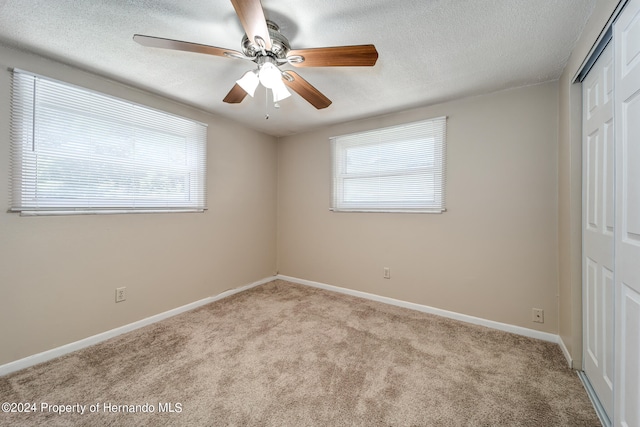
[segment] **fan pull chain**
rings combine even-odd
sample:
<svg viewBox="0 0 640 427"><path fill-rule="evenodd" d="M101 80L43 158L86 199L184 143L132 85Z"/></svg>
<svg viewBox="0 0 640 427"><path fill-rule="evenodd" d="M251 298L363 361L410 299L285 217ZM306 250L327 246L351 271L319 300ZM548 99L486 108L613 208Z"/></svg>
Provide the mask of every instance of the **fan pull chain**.
<svg viewBox="0 0 640 427"><path fill-rule="evenodd" d="M269 119L268 108L268 90L265 86L265 120L267 120Z"/></svg>

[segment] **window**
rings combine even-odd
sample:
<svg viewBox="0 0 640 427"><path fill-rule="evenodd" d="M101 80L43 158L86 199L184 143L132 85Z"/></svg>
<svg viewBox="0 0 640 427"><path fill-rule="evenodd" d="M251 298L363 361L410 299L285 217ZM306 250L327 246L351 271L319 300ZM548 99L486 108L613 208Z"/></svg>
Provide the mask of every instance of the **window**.
<svg viewBox="0 0 640 427"><path fill-rule="evenodd" d="M199 211L206 210L206 125L167 113L18 70L13 70L11 131L12 201L11 210L27 214L107 213L134 212Z"/></svg>
<svg viewBox="0 0 640 427"><path fill-rule="evenodd" d="M445 158L446 116L432 119L360 133L340 136L331 138L333 169L332 211L406 212L422 212L439 213L445 211Z"/></svg>

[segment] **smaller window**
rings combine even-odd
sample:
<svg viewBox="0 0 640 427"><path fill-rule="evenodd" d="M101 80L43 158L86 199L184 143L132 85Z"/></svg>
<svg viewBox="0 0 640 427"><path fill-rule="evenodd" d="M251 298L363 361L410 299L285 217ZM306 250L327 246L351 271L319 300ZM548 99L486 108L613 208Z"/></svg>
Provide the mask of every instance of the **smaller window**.
<svg viewBox="0 0 640 427"><path fill-rule="evenodd" d="M25 214L48 214L201 211L206 210L206 146L207 128L205 124L15 69L13 73L11 127L12 203L11 210Z"/></svg>
<svg viewBox="0 0 640 427"><path fill-rule="evenodd" d="M440 213L445 210L445 162L446 116L432 119L354 134L339 136L331 138L333 175L332 211L383 212L409 212Z"/></svg>

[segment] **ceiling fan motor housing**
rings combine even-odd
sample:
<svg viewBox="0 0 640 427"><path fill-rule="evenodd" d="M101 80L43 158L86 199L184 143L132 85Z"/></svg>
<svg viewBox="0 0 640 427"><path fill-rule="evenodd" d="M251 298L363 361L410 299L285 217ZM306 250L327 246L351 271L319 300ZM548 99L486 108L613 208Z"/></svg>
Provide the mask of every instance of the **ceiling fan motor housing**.
<svg viewBox="0 0 640 427"><path fill-rule="evenodd" d="M291 48L288 39L282 34L280 32L279 26L270 20L266 20L266 22L272 46L271 50L267 50L266 53L268 56L272 56L277 59L285 59L287 54ZM248 57L253 58L262 55L262 49L254 42L249 40L247 35L245 34L242 40L242 52Z"/></svg>

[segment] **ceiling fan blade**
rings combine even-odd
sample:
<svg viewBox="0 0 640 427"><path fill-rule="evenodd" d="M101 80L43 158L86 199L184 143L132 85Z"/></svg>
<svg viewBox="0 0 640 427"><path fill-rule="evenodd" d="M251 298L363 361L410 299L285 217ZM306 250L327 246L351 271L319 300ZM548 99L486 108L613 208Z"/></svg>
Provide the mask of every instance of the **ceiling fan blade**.
<svg viewBox="0 0 640 427"><path fill-rule="evenodd" d="M318 109L322 109L327 107L333 102L324 95L309 83L293 71L288 70L283 72L285 74L291 78L291 82L287 77L283 77L283 80L286 85Z"/></svg>
<svg viewBox="0 0 640 427"><path fill-rule="evenodd" d="M151 47L169 49L206 54L225 57L246 58L243 54L237 51L230 49L225 49L212 46L163 38L143 35L135 34L133 40L142 45L147 47Z"/></svg>
<svg viewBox="0 0 640 427"><path fill-rule="evenodd" d="M378 57L378 52L373 44L365 45L344 46L304 49L290 50L287 56L290 60L291 64L297 67L321 67L344 66L374 66ZM303 61L297 62L295 57L301 57Z"/></svg>
<svg viewBox="0 0 640 427"><path fill-rule="evenodd" d="M272 46L270 37L263 9L260 0L230 0L250 41L267 50L271 50ZM262 46L256 41L256 37L264 41L264 46Z"/></svg>
<svg viewBox="0 0 640 427"><path fill-rule="evenodd" d="M233 87L223 100L223 102L228 103L238 103L242 102L245 97L247 96L247 92L246 92L237 84L236 83Z"/></svg>

